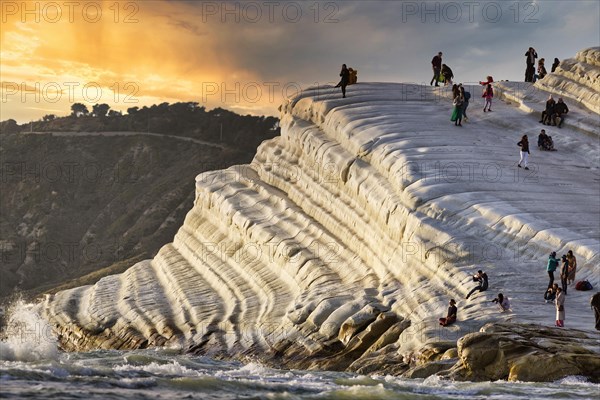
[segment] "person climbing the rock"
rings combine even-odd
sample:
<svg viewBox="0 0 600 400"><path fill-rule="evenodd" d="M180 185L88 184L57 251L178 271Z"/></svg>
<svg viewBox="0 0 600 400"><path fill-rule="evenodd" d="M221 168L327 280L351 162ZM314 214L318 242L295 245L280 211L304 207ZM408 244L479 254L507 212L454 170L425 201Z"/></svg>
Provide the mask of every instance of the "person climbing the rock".
<svg viewBox="0 0 600 400"><path fill-rule="evenodd" d="M499 307L501 312L505 312L510 310L510 303L508 297L505 297L502 293L498 293L498 296L491 302L498 304Z"/></svg>
<svg viewBox="0 0 600 400"><path fill-rule="evenodd" d="M431 86L435 81L435 87L439 86L439 84L438 84L442 66L442 53L441 51L435 56L434 56L431 62L433 71L433 77L430 83Z"/></svg>
<svg viewBox="0 0 600 400"><path fill-rule="evenodd" d="M556 283L554 283L551 288L550 286L545 293L544 296L545 303L554 302L556 295L556 289L558 288L558 284Z"/></svg>
<svg viewBox="0 0 600 400"><path fill-rule="evenodd" d="M485 100L485 103L483 111L486 112L486 110L492 112L491 108L493 96L494 96L493 89L491 84L488 84L484 90L482 96Z"/></svg>
<svg viewBox="0 0 600 400"><path fill-rule="evenodd" d="M557 294L555 299L556 311L556 320L555 325L558 327L564 327L565 313L565 296L560 287L557 287Z"/></svg>
<svg viewBox="0 0 600 400"><path fill-rule="evenodd" d="M567 280L567 284L571 284L575 282L576 277L577 263L576 257L574 255L572 250L567 251L567 257L569 264L569 270Z"/></svg>
<svg viewBox="0 0 600 400"><path fill-rule="evenodd" d="M556 252L552 252L549 257L548 259L547 268L547 272L549 277L549 281L548 288L552 287L552 286L554 282L554 272L556 269L558 265L559 261L556 257Z"/></svg>
<svg viewBox="0 0 600 400"><path fill-rule="evenodd" d="M537 58L537 54L533 47L529 47L528 51L525 53L526 59L526 66L527 64L525 75L525 82L533 82L534 80L535 68L535 59Z"/></svg>
<svg viewBox="0 0 600 400"><path fill-rule="evenodd" d="M488 277L486 273L481 270L477 270L477 274L473 275L472 279L474 282L478 282L478 285L475 287L467 294L466 299L470 299L469 298L473 293L477 291L482 292L487 290L489 285L488 281Z"/></svg>
<svg viewBox="0 0 600 400"><path fill-rule="evenodd" d="M517 144L520 148L521 146L520 153L520 160L518 164L518 168L524 167L525 170L529 170L528 165L528 156L530 153L529 148L528 137L527 135L523 135L521 139Z"/></svg>
<svg viewBox="0 0 600 400"><path fill-rule="evenodd" d="M561 263L562 263L560 271L560 275L562 290L562 291L566 297L567 294L567 282L569 270L569 263L567 257L567 255L562 255L561 259Z"/></svg>
<svg viewBox="0 0 600 400"><path fill-rule="evenodd" d="M457 310L456 303L454 299L449 300L449 308L448 306L447 316L444 318L439 318L439 324L443 326L447 326L450 325L456 321L457 315Z"/></svg>
<svg viewBox="0 0 600 400"><path fill-rule="evenodd" d="M590 298L590 305L593 310L594 310L595 322L595 329L600 331L600 292L598 292Z"/></svg>
<svg viewBox="0 0 600 400"><path fill-rule="evenodd" d="M346 86L349 84L350 74L346 64L343 64L342 67L340 74L341 78L340 82L334 88L341 87L343 96L344 99L346 96Z"/></svg>

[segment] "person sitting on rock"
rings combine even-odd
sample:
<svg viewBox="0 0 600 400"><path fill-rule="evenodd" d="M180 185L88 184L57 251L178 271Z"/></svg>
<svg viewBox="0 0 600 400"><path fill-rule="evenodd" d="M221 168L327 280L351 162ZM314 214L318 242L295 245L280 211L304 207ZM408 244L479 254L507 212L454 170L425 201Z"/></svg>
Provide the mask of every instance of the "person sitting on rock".
<svg viewBox="0 0 600 400"><path fill-rule="evenodd" d="M545 110L543 112L542 110L541 118L539 122L546 124L548 120L549 122L550 116L549 112L553 110L553 108L556 103L551 94L546 102Z"/></svg>
<svg viewBox="0 0 600 400"><path fill-rule="evenodd" d="M551 151L555 151L552 137L546 134L545 129L542 129L538 137L538 147L542 150Z"/></svg>
<svg viewBox="0 0 600 400"><path fill-rule="evenodd" d="M563 122L566 114L570 111L567 106L564 102L562 98L559 98L557 103L553 108L553 112L550 117L552 124L557 126L557 127L561 128Z"/></svg>
<svg viewBox="0 0 600 400"><path fill-rule="evenodd" d="M476 291L482 292L488 289L488 275L481 270L478 270L477 274L476 274L472 277L473 281L478 282L478 286L474 287L468 294L465 299L467 299Z"/></svg>
<svg viewBox="0 0 600 400"><path fill-rule="evenodd" d="M556 298L556 294L558 286L557 282L556 284L555 282L552 287L548 288L544 295L545 303L549 303L554 302L555 298Z"/></svg>
<svg viewBox="0 0 600 400"><path fill-rule="evenodd" d="M501 293L499 293L497 297L491 302L498 304L499 307L502 313L510 310L510 303L508 297L506 297Z"/></svg>
<svg viewBox="0 0 600 400"><path fill-rule="evenodd" d="M439 324L442 326L446 326L450 325L456 321L457 315L457 310L456 303L454 299L449 300L449 308L448 306L447 316L444 318L439 318Z"/></svg>

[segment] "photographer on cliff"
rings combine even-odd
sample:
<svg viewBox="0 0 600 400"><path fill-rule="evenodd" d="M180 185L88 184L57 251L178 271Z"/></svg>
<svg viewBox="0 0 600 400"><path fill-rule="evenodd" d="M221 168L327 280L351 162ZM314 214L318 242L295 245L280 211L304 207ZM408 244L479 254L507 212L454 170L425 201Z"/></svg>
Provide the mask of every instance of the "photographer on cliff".
<svg viewBox="0 0 600 400"><path fill-rule="evenodd" d="M482 292L488 289L488 275L481 270L478 270L478 273L473 276L473 281L478 282L478 286L477 286L470 291L466 297L466 299L470 299L468 298L476 291Z"/></svg>

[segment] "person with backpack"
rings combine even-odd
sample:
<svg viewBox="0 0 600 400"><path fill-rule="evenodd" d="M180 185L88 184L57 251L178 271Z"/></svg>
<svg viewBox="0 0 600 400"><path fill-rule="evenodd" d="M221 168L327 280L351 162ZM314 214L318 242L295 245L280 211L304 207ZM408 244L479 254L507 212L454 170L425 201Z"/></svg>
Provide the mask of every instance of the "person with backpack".
<svg viewBox="0 0 600 400"><path fill-rule="evenodd" d="M560 287L557 287L557 294L555 299L556 311L556 318L555 325L558 327L564 327L565 313L565 296Z"/></svg>
<svg viewBox="0 0 600 400"><path fill-rule="evenodd" d="M482 292L487 290L489 285L488 281L488 277L486 273L481 270L478 270L476 274L472 277L473 282L478 282L478 285L475 287L467 294L466 299L470 299L468 298L476 291Z"/></svg>
<svg viewBox="0 0 600 400"><path fill-rule="evenodd" d="M593 310L594 310L595 322L595 329L600 331L600 292L598 292L590 298L590 305Z"/></svg>
<svg viewBox="0 0 600 400"><path fill-rule="evenodd" d="M552 288L554 281L554 272L556 269L558 265L559 261L556 257L556 252L552 252L549 257L548 259L547 266L547 272L549 277L549 281L548 288Z"/></svg>
<svg viewBox="0 0 600 400"><path fill-rule="evenodd" d="M339 74L341 78L340 82L334 87L336 88L341 87L342 93L344 99L346 96L346 87L349 83L350 77L350 73L345 63L344 65L343 63L342 68L340 74Z"/></svg>
<svg viewBox="0 0 600 400"><path fill-rule="evenodd" d="M528 165L528 156L530 153L529 148L528 137L527 135L523 135L521 139L517 144L520 148L521 146L520 153L520 160L517 167L521 168L523 163L523 166L525 170L529 170Z"/></svg>
<svg viewBox="0 0 600 400"><path fill-rule="evenodd" d="M470 92L466 91L462 85L462 83L459 87L460 93L461 93L463 98L462 113L463 117L466 123L468 120L468 118L466 114L466 109L468 108L469 104L469 100L471 96Z"/></svg>
<svg viewBox="0 0 600 400"><path fill-rule="evenodd" d="M482 97L485 98L485 103L483 111L486 112L486 108L489 112L493 111L491 110L492 100L494 95L492 85L488 83L483 92Z"/></svg>

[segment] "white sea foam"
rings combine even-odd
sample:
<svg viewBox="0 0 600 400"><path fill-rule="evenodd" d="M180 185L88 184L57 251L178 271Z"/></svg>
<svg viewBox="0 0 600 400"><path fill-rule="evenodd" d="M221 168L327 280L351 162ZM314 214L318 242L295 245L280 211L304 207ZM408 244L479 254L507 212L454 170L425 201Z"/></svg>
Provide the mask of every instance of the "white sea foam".
<svg viewBox="0 0 600 400"><path fill-rule="evenodd" d="M10 361L23 361L27 362L45 360L54 360L58 358L59 351L57 338L55 337L49 324L34 311L34 305L19 300L12 305L9 309L6 328L5 326L3 333L4 338L0 343L0 359Z"/></svg>

